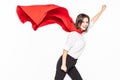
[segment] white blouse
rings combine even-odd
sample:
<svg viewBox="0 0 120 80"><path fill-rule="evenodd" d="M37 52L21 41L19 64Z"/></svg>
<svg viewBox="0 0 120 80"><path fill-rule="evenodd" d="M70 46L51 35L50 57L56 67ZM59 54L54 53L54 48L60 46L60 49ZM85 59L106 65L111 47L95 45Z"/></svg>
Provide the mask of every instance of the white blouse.
<svg viewBox="0 0 120 80"><path fill-rule="evenodd" d="M84 39L85 32L81 34L75 31L69 33L65 44L63 49L67 50L69 55L76 59L78 59L78 58L81 54L85 46L85 39L84 41L85 37ZM87 28L90 29L93 25L93 23L90 23L90 26Z"/></svg>

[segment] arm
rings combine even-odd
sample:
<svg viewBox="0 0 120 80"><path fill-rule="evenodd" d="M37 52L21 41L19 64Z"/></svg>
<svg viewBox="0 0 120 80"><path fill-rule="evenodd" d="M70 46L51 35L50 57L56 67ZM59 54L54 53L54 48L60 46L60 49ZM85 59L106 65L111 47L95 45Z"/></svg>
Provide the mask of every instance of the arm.
<svg viewBox="0 0 120 80"><path fill-rule="evenodd" d="M67 70L66 62L67 56L67 55L70 50L73 46L76 41L76 33L72 33L72 31L68 36L63 49L62 60L61 71L62 69L65 73Z"/></svg>
<svg viewBox="0 0 120 80"><path fill-rule="evenodd" d="M106 5L102 5L102 9L91 19L91 22L94 23L97 21L100 16L104 11L106 9Z"/></svg>
<svg viewBox="0 0 120 80"><path fill-rule="evenodd" d="M62 60L62 64L61 69L66 72L67 70L66 63L67 55L68 51L67 50L63 50Z"/></svg>

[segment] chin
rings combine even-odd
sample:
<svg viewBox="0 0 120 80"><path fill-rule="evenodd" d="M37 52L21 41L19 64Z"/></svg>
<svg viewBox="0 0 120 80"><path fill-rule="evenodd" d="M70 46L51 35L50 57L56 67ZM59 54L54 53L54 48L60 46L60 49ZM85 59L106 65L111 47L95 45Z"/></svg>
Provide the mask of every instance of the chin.
<svg viewBox="0 0 120 80"><path fill-rule="evenodd" d="M82 29L83 32L86 32L88 30L86 29Z"/></svg>
<svg viewBox="0 0 120 80"><path fill-rule="evenodd" d="M85 28L80 28L84 31L87 29Z"/></svg>

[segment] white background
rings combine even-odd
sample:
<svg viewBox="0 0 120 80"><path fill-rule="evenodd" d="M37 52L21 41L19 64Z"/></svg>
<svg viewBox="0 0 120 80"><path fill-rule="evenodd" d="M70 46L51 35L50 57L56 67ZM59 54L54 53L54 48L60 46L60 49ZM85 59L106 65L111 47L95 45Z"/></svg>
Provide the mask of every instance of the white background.
<svg viewBox="0 0 120 80"><path fill-rule="evenodd" d="M120 18L119 13L120 15L119 6L120 8L119 0L2 0L0 3L0 80L54 80L55 70L57 61L59 57L62 53L62 49L66 39L68 33L62 30L60 26L56 24L53 24L40 28L36 31L35 32L32 28L31 23L27 22L24 24L21 23L16 13L16 6L19 5L24 5L43 4L47 4L51 3L59 5L67 8L71 17L72 17L74 21L76 17L79 13L84 13L88 14L91 18L101 9L102 4L106 4L107 5L107 9L106 10L101 16L94 26L86 35L87 45L83 53L80 57L78 61L76 66L81 74L84 80L120 80L120 64L120 35L119 37L120 31L119 20ZM72 80L67 75L64 80Z"/></svg>

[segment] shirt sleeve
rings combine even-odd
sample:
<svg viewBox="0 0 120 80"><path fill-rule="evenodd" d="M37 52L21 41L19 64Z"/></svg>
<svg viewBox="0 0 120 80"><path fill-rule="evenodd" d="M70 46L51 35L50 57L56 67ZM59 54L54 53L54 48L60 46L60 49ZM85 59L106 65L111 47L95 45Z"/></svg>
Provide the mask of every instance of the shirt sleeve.
<svg viewBox="0 0 120 80"><path fill-rule="evenodd" d="M67 39L63 48L64 49L68 51L71 49L75 42L77 37L76 36L74 33L70 33L67 38Z"/></svg>
<svg viewBox="0 0 120 80"><path fill-rule="evenodd" d="M94 25L94 24L91 20L90 22L90 26L89 24L88 30L91 29Z"/></svg>

